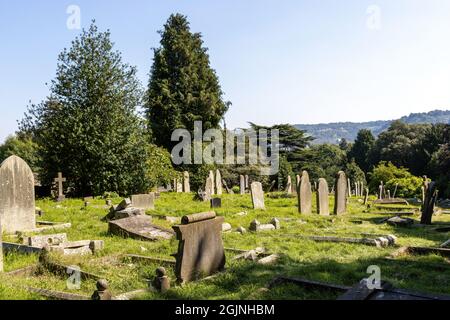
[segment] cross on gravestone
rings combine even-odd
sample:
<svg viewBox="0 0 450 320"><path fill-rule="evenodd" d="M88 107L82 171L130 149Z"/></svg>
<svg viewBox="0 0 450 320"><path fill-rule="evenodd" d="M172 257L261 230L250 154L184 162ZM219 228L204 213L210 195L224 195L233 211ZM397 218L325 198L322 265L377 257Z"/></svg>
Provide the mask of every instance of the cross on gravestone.
<svg viewBox="0 0 450 320"><path fill-rule="evenodd" d="M58 172L58 177L54 179L54 182L58 184L58 194L57 201L59 202L64 200L65 198L64 194L63 193L63 182L66 182L66 178L63 178L62 173L60 172Z"/></svg>

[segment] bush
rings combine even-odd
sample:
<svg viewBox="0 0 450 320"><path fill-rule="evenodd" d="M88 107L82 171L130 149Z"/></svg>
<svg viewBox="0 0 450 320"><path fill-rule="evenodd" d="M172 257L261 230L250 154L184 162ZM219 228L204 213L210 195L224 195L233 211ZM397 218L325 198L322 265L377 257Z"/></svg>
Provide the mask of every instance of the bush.
<svg viewBox="0 0 450 320"><path fill-rule="evenodd" d="M378 192L379 185L383 181L387 189L393 193L397 184L398 186L396 196L403 197L412 197L419 196L421 193L422 179L411 174L407 169L402 167L398 168L390 162L386 162L382 161L377 165L370 174L370 180L369 187L372 192Z"/></svg>
<svg viewBox="0 0 450 320"><path fill-rule="evenodd" d="M167 185L173 178L181 176L180 174L175 171L172 165L170 153L165 149L152 144L149 144L147 148L148 156L147 163L147 167L146 177L148 181L151 190L163 185Z"/></svg>

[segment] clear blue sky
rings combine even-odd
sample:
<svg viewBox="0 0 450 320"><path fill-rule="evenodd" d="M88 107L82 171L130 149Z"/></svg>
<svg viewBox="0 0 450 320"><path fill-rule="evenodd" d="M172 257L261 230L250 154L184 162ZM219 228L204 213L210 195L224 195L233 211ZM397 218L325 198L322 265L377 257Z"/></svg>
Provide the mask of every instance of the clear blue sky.
<svg viewBox="0 0 450 320"><path fill-rule="evenodd" d="M66 12L68 5L78 5L81 10L81 25L86 28L94 17L101 29L110 29L117 49L121 51L125 61L138 67L140 80L146 86L152 59L151 48L160 45L158 32L171 13L179 12L188 16L193 31L202 33L206 46L210 48L211 63L219 76L226 99L234 103L226 118L229 128L246 126L248 121L267 125L277 123L307 123L393 119L412 112L423 112L435 109L450 109L450 1L446 0L283 0L146 0L94 0L84 1L39 0L0 0L0 141L17 129L16 120L21 118L29 101L37 103L48 94L47 82L54 78L58 54L80 31L67 29L66 22L69 16ZM367 8L376 4L380 14Z"/></svg>

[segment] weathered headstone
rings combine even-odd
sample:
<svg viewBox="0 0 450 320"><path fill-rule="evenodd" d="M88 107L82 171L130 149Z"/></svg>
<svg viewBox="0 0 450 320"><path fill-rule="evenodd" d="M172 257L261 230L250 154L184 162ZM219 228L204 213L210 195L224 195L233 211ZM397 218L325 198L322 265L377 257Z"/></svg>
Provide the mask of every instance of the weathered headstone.
<svg viewBox="0 0 450 320"><path fill-rule="evenodd" d="M58 174L57 178L54 179L54 182L57 183L58 187L58 195L56 200L59 202L65 200L65 196L63 190L63 182L66 182L66 178L63 178L62 173L60 172L58 172Z"/></svg>
<svg viewBox="0 0 450 320"><path fill-rule="evenodd" d="M251 185L251 194L253 206L254 209L258 209L265 210L264 195L262 184L259 182L253 182Z"/></svg>
<svg viewBox="0 0 450 320"><path fill-rule="evenodd" d="M224 217L216 217L215 212L209 212L182 217L182 224L173 227L179 241L178 251L176 255L176 262L175 271L178 282L183 283L198 279L204 276L208 276L224 269L225 263L225 256L222 238L222 225L224 222Z"/></svg>
<svg viewBox="0 0 450 320"><path fill-rule="evenodd" d="M245 194L245 179L244 175L240 175L240 194L243 195Z"/></svg>
<svg viewBox="0 0 450 320"><path fill-rule="evenodd" d="M222 195L223 192L222 187L222 179L220 171L217 168L216 173L215 179L216 189L216 194L218 195Z"/></svg>
<svg viewBox="0 0 450 320"><path fill-rule="evenodd" d="M351 197L352 196L351 185L351 181L349 177L347 180L347 189L348 197Z"/></svg>
<svg viewBox="0 0 450 320"><path fill-rule="evenodd" d="M172 238L174 234L171 230L166 229L153 224L150 216L143 215L145 216L136 216L113 221L110 221L108 225L108 233L128 238L147 241L154 241L162 239L168 239Z"/></svg>
<svg viewBox="0 0 450 320"><path fill-rule="evenodd" d="M327 216L330 214L329 205L329 190L328 185L326 179L322 178L319 179L317 194L317 208L318 214Z"/></svg>
<svg viewBox="0 0 450 320"><path fill-rule="evenodd" d="M425 199L425 200L422 206L422 209L421 224L430 225L432 224L432 218L438 195L438 191L436 187L436 183L434 182L430 182L427 186L426 190Z"/></svg>
<svg viewBox="0 0 450 320"><path fill-rule="evenodd" d="M213 180L210 176L206 179L205 188L205 196L203 200L206 201L210 201L212 197L214 188L213 181Z"/></svg>
<svg viewBox="0 0 450 320"><path fill-rule="evenodd" d="M30 168L24 160L16 156L11 156L2 163L0 169L0 219L2 226L4 232L9 234L19 231L31 230L36 228L34 182L34 176Z"/></svg>
<svg viewBox="0 0 450 320"><path fill-rule="evenodd" d="M214 195L215 193L215 180L214 173L215 172L211 171L209 173L209 178L210 178L212 183L211 186L211 195Z"/></svg>
<svg viewBox="0 0 450 320"><path fill-rule="evenodd" d="M289 194L293 193L292 192L292 183L291 176L288 175L287 180L286 187L285 191Z"/></svg>
<svg viewBox="0 0 450 320"><path fill-rule="evenodd" d="M2 235L2 231L1 220L0 223L0 272L3 272L3 250Z"/></svg>
<svg viewBox="0 0 450 320"><path fill-rule="evenodd" d="M183 192L185 193L189 193L191 192L190 187L190 178L188 170L183 173Z"/></svg>
<svg viewBox="0 0 450 320"><path fill-rule="evenodd" d="M366 188L365 190L364 201L364 205L367 205L368 204L369 194L369 188Z"/></svg>
<svg viewBox="0 0 450 320"><path fill-rule="evenodd" d="M183 193L183 183L181 179L177 179L176 190L177 193Z"/></svg>
<svg viewBox="0 0 450 320"><path fill-rule="evenodd" d="M131 195L131 204L134 208L146 210L154 210L155 208L154 202L155 200L155 195L154 193L151 193L147 194Z"/></svg>
<svg viewBox="0 0 450 320"><path fill-rule="evenodd" d="M334 214L336 215L340 215L346 213L347 207L347 181L346 174L342 171L340 171L337 175L335 185L335 199Z"/></svg>
<svg viewBox="0 0 450 320"><path fill-rule="evenodd" d="M245 175L245 189L248 190L250 186L249 180L249 176L247 175Z"/></svg>
<svg viewBox="0 0 450 320"><path fill-rule="evenodd" d="M311 214L312 212L312 197L311 184L309 179L309 175L307 171L303 171L302 174L300 181L300 186L299 191L297 195L298 196L298 200L299 212L302 214Z"/></svg>
<svg viewBox="0 0 450 320"><path fill-rule="evenodd" d="M222 205L221 198L212 198L210 202L211 204L211 208L221 208Z"/></svg>
<svg viewBox="0 0 450 320"><path fill-rule="evenodd" d="M301 179L300 175L296 175L296 189L297 193L300 187L300 183Z"/></svg>

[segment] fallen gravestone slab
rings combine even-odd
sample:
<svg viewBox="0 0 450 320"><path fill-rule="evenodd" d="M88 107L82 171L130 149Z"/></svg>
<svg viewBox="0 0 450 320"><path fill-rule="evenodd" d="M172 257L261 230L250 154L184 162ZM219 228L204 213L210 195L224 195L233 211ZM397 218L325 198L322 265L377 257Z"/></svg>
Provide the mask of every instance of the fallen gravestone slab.
<svg viewBox="0 0 450 320"><path fill-rule="evenodd" d="M385 199L378 199L374 201L373 200L373 204L380 205L405 205L409 206L409 204L407 200L399 198L387 198Z"/></svg>
<svg viewBox="0 0 450 320"><path fill-rule="evenodd" d="M215 212L209 212L185 216L181 219L183 224L171 227L175 230L179 242L178 251L175 255L176 259L175 273L179 283L183 283L202 278L223 270L225 265L225 254L221 234L224 221L224 217L216 217Z"/></svg>
<svg viewBox="0 0 450 320"><path fill-rule="evenodd" d="M145 210L147 209L133 207L130 199L126 197L119 205L111 207L109 213L101 221L110 221L145 215ZM135 200L140 205L146 205L142 202L144 202L143 197L138 196Z"/></svg>
<svg viewBox="0 0 450 320"><path fill-rule="evenodd" d="M395 246L397 239L394 235L390 235L381 237L373 238L348 238L329 236L302 236L296 235L297 238L315 241L318 242L324 242L343 243L358 244L362 244L371 246L382 247Z"/></svg>
<svg viewBox="0 0 450 320"><path fill-rule="evenodd" d="M408 227L412 225L414 225L415 221L413 219L407 218L402 218L398 216L396 216L387 220L387 223L392 226L399 227Z"/></svg>
<svg viewBox="0 0 450 320"><path fill-rule="evenodd" d="M386 282L382 282L380 289L376 289L370 290L367 285L367 280L365 279L352 287L344 286L340 285L308 280L299 278L277 277L269 283L268 288L270 289L283 284L294 284L308 289L317 290L335 291L337 293L342 293L338 300L450 300L450 296L446 295L433 294L423 293L394 288L392 285Z"/></svg>
<svg viewBox="0 0 450 320"><path fill-rule="evenodd" d="M88 296L63 292L56 291L45 289L29 287L25 288L30 292L35 293L47 298L57 300L82 301L85 300L90 300Z"/></svg>
<svg viewBox="0 0 450 320"><path fill-rule="evenodd" d="M166 259L154 257L145 256L130 254L124 255L124 259L129 259L133 262L142 263L157 263L175 266L176 262L175 260Z"/></svg>
<svg viewBox="0 0 450 320"><path fill-rule="evenodd" d="M108 231L110 234L119 235L117 236L127 237L139 240L150 241L154 241L164 239L170 239L176 234L172 231L152 224L152 219L148 216L136 216L134 217L126 218L109 222L108 227L109 225Z"/></svg>
<svg viewBox="0 0 450 320"><path fill-rule="evenodd" d="M403 255L426 255L433 254L440 255L444 257L450 257L450 249L444 248L422 247L403 247L398 250L391 255L395 257Z"/></svg>
<svg viewBox="0 0 450 320"><path fill-rule="evenodd" d="M273 218L269 224L262 224L257 220L253 220L250 225L249 230L254 232L258 232L270 230L277 230L281 228L279 219Z"/></svg>

